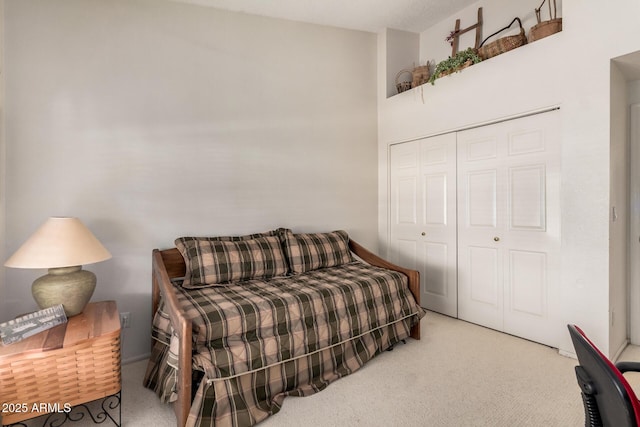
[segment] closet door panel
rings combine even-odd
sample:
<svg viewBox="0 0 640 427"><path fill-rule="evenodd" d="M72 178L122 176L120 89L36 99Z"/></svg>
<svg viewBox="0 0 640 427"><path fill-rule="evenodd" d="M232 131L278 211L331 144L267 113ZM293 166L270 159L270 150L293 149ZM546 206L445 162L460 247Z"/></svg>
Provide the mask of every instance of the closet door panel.
<svg viewBox="0 0 640 427"><path fill-rule="evenodd" d="M497 225L497 178L498 174L496 169L488 170L471 171L467 173L466 178L467 183L466 196L466 208L467 228L495 228Z"/></svg>
<svg viewBox="0 0 640 427"><path fill-rule="evenodd" d="M468 264L470 287L470 296L473 301L490 305L496 308L499 306L498 289L499 283L500 285L498 263L499 255L497 250L493 248L472 246L468 248Z"/></svg>
<svg viewBox="0 0 640 427"><path fill-rule="evenodd" d="M457 256L456 233L456 141L455 134L445 134L420 140L420 160L422 213L420 235L422 239L424 254L421 273L422 280L422 299L426 308L457 318Z"/></svg>
<svg viewBox="0 0 640 427"><path fill-rule="evenodd" d="M537 231L546 231L546 169L544 164L537 165L530 165L513 168L509 168L509 211L508 216L510 220L510 230Z"/></svg>
<svg viewBox="0 0 640 427"><path fill-rule="evenodd" d="M399 177L397 182L396 193L397 202L396 207L397 211L396 215L397 219L397 224L409 225L411 226L417 224L417 190L418 186L416 176L406 176L404 177Z"/></svg>
<svg viewBox="0 0 640 427"><path fill-rule="evenodd" d="M424 252L423 263L425 275L424 280L425 293L430 296L434 296L442 298L448 298L450 292L448 288L448 277L450 273L449 269L446 267L449 256L449 246L441 243L425 243L424 248Z"/></svg>
<svg viewBox="0 0 640 427"><path fill-rule="evenodd" d="M393 147L391 161L391 216L393 227L410 230L418 224L418 178L418 143L408 143Z"/></svg>
<svg viewBox="0 0 640 427"><path fill-rule="evenodd" d="M418 246L416 240L398 238L393 244L393 252L395 255L393 262L404 267L416 270L418 269L420 255L418 251Z"/></svg>
<svg viewBox="0 0 640 427"><path fill-rule="evenodd" d="M561 178L560 157L561 140L560 111L555 111L535 115L505 123L510 125L506 130L507 153L504 161L508 177L506 219L509 225L505 259L505 279L504 288L505 298L504 331L512 334L555 347L559 345L565 326L559 319L559 310L556 306L559 299L560 264L560 194Z"/></svg>
<svg viewBox="0 0 640 427"><path fill-rule="evenodd" d="M411 269L417 269L420 256L418 249L419 242L414 232L418 226L420 204L418 199L419 193L419 172L418 165L419 143L413 142L392 147L390 160L391 164L391 210L390 215L392 232L394 237L391 241L390 253L392 262Z"/></svg>
<svg viewBox="0 0 640 427"><path fill-rule="evenodd" d="M459 304L460 318L489 327L501 330L503 306L501 267L500 253L496 248L488 246L469 246L465 251L464 260L458 275L467 285L464 290L460 289L460 295L466 299L466 304Z"/></svg>
<svg viewBox="0 0 640 427"><path fill-rule="evenodd" d="M422 199L424 204L423 211L425 215L423 219L424 224L434 226L447 226L447 173L438 173L440 174L425 175L423 184L424 192ZM430 202L426 203L427 199Z"/></svg>
<svg viewBox="0 0 640 427"><path fill-rule="evenodd" d="M463 319L549 345L558 346L562 331L554 304L558 299L560 224L560 139L559 112L550 112L458 132L458 182L459 216L458 220L459 274L459 314ZM498 267L494 276L488 273L489 267L473 267L481 262ZM489 310L485 307L495 301L496 310ZM489 253L493 253L498 261L487 258Z"/></svg>
<svg viewBox="0 0 640 427"><path fill-rule="evenodd" d="M547 258L546 253L529 251L511 250L508 256L509 264L511 297L510 298L509 305L513 311L541 317L545 317L547 313L546 277L547 265Z"/></svg>
<svg viewBox="0 0 640 427"><path fill-rule="evenodd" d="M458 272L459 318L499 330L503 329L503 282L501 238L504 225L501 213L503 211L504 171L500 164L501 150L504 145L500 132L495 128L487 126L457 133L458 162Z"/></svg>
<svg viewBox="0 0 640 427"><path fill-rule="evenodd" d="M454 134L447 134L391 146L390 153L391 202L390 210L391 259L401 265L410 266L420 271L421 283L421 305L431 310L457 317L457 298L456 277L457 273L456 222L456 151ZM408 256L414 256L415 267L410 264Z"/></svg>

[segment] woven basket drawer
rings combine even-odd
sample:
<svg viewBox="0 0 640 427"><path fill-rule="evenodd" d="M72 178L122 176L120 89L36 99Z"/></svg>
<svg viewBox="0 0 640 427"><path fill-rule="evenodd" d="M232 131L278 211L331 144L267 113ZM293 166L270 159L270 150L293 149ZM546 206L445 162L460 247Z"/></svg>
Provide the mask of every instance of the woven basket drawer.
<svg viewBox="0 0 640 427"><path fill-rule="evenodd" d="M120 366L120 331L118 322L110 331L98 336L74 340L72 344L48 350L33 351L29 349L13 354L5 354L0 360L0 402L3 406L0 420L2 425L11 424L46 414L46 405L53 411L103 398L119 392L121 387ZM23 344L28 347L29 340L12 346ZM80 321L76 318L72 322Z"/></svg>
<svg viewBox="0 0 640 427"><path fill-rule="evenodd" d="M66 406L71 406L103 398L116 393L121 390L120 359L120 333L116 333L88 340L69 347L25 355L17 355L3 359L0 368L0 402L13 405L19 412L2 412L2 424L10 424L45 414L37 411L32 412L33 405L49 404L62 409Z"/></svg>

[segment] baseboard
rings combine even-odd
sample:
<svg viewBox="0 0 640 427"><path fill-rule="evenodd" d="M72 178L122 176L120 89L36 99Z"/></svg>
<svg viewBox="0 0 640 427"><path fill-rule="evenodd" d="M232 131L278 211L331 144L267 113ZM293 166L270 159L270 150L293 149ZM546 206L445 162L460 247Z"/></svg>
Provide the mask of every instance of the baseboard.
<svg viewBox="0 0 640 427"><path fill-rule="evenodd" d="M559 349L558 351L559 355L570 358L575 359L577 359L575 352Z"/></svg>
<svg viewBox="0 0 640 427"><path fill-rule="evenodd" d="M622 344L618 350L614 353L613 357L610 358L611 361L615 363L619 358L624 350L629 344L629 340L627 339L628 340L624 340Z"/></svg>

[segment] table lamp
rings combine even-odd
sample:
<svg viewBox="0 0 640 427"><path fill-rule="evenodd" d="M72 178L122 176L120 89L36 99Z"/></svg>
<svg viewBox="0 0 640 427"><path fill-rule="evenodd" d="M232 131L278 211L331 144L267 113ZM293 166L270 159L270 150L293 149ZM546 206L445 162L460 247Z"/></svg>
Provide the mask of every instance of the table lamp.
<svg viewBox="0 0 640 427"><path fill-rule="evenodd" d="M93 294L96 283L96 277L94 273L82 269L83 264L96 263L111 258L111 255L84 224L78 218L64 217L51 217L6 261L5 266L15 268L48 268L48 274L36 279L32 286L32 293L35 300L41 309L62 304L68 318L81 313Z"/></svg>

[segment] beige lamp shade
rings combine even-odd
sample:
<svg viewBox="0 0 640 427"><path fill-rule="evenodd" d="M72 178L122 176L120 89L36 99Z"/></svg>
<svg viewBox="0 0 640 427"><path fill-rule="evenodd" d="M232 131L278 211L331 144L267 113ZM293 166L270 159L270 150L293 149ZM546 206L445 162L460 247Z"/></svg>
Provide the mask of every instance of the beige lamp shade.
<svg viewBox="0 0 640 427"><path fill-rule="evenodd" d="M23 268L48 268L48 274L37 279L32 286L32 293L35 300L42 309L62 304L68 318L81 313L93 294L96 284L96 277L94 273L82 269L81 265L99 262L111 258L111 254L106 249L79 219L66 217L51 217L4 263L6 267Z"/></svg>
<svg viewBox="0 0 640 427"><path fill-rule="evenodd" d="M16 268L53 268L90 264L110 259L111 255L108 251L78 218L66 217L51 217L6 261L5 266Z"/></svg>

